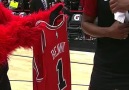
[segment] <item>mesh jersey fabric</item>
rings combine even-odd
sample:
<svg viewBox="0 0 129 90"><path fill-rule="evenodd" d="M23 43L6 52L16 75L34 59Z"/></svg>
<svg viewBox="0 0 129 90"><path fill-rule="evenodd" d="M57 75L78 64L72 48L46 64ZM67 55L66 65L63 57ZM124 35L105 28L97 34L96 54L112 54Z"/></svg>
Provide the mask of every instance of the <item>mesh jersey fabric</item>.
<svg viewBox="0 0 129 90"><path fill-rule="evenodd" d="M33 69L33 86L34 84L33 90L71 90L71 76L70 65L69 48L67 36L66 24L67 25L65 16L63 14L63 17L57 17L59 18L55 20L52 26L45 23L48 23L44 21L41 21L39 25L37 27L41 28L42 30L42 31L39 36L39 41L35 43L35 46L39 45L38 46L33 48L34 52Z"/></svg>

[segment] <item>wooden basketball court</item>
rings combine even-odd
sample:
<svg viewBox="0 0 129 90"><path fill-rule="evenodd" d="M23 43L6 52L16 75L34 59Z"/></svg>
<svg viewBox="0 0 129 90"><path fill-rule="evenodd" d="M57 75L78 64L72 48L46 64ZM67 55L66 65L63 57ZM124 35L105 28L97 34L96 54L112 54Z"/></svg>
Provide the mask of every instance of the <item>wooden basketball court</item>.
<svg viewBox="0 0 129 90"><path fill-rule="evenodd" d="M11 84L12 90L33 90L32 81L32 50L30 49L26 50L22 48L21 49L17 49L11 56L10 54L9 67L9 71L8 73ZM72 77L71 75L72 79L71 77L72 83L72 90L88 90L89 80L90 82L90 77L93 65L93 59L94 53L90 52L86 52L76 51L70 50L71 67L71 71Z"/></svg>

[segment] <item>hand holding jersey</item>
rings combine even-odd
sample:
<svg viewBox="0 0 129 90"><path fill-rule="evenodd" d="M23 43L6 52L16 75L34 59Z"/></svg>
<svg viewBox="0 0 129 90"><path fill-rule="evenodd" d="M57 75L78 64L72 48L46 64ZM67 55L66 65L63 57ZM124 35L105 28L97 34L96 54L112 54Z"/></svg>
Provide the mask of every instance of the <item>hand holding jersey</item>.
<svg viewBox="0 0 129 90"><path fill-rule="evenodd" d="M10 21L11 22L6 25L1 25L0 28L1 33L0 34L0 51L1 49L0 56L0 65L3 64L3 63L9 54L14 50L19 47L30 48L36 44L37 46L37 43L39 47L36 47L35 51L34 52L34 90L71 90L70 62L69 53L69 48L67 36L66 23L67 20L64 14L60 17L54 17L58 14L57 11L58 11L60 15L61 8L63 8L63 4L61 3L59 3L53 7L47 11L35 13L25 17ZM38 20L41 20L41 24L38 24L36 27L35 24ZM52 17L52 15L54 20L50 21L49 21ZM40 51L37 50L41 49L40 50ZM39 56L40 54L40 58Z"/></svg>

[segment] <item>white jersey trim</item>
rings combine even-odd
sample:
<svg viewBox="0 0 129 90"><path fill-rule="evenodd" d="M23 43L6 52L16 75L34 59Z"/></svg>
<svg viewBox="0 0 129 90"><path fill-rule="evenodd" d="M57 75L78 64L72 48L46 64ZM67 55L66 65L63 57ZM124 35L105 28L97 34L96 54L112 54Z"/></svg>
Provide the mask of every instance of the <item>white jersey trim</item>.
<svg viewBox="0 0 129 90"><path fill-rule="evenodd" d="M46 21L38 20L35 25L36 26L37 26L41 23L45 23L46 24L46 28L48 28L50 30L55 30L59 28L64 24L65 20L65 15L63 14L58 15L55 19L54 18L53 25L48 24ZM59 19L57 18L61 16L63 16L63 20L57 25L55 26L54 24L56 19Z"/></svg>

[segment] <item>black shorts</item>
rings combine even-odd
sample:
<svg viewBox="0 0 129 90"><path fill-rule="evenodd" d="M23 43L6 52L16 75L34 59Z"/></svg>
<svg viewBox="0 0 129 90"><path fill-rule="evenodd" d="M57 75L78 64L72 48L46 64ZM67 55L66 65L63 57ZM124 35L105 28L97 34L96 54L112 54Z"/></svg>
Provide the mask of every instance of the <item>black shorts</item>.
<svg viewBox="0 0 129 90"><path fill-rule="evenodd" d="M7 74L8 70L8 64L5 65L1 67L0 68L0 90L11 90L10 82Z"/></svg>
<svg viewBox="0 0 129 90"><path fill-rule="evenodd" d="M116 74L109 72L99 70L95 69L94 68L91 76L91 79L90 83L89 90L129 90L129 74Z"/></svg>

